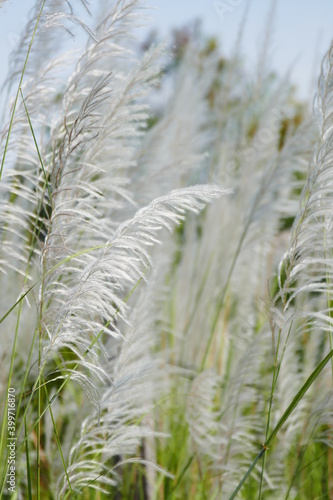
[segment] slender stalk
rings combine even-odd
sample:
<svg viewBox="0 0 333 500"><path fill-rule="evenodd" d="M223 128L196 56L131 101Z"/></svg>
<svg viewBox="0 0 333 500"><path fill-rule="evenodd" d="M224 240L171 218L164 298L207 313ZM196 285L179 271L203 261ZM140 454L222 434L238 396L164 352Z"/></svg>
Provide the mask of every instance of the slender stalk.
<svg viewBox="0 0 333 500"><path fill-rule="evenodd" d="M41 471L40 457L41 435L41 422L39 418L37 425L37 480L37 500L40 500L40 491ZM38 415L40 415L41 411L41 388L39 384L38 389ZM38 367L38 373L40 373L41 350L41 335L39 335L39 344Z"/></svg>
<svg viewBox="0 0 333 500"><path fill-rule="evenodd" d="M277 346L276 345L274 366L269 405L267 417L265 437L265 442L267 442L270 424L272 407L274 395L282 363L286 350L290 336L293 324L293 321L291 321L286 338L284 344L279 363L278 362L278 356L280 347L281 335L282 331L283 330L279 329ZM263 483L266 461L266 453L263 457L262 468L260 477L259 494L259 500L263 499L262 498ZM273 348L274 346L274 332L272 332ZM285 307L286 299L284 298L283 302Z"/></svg>
<svg viewBox="0 0 333 500"><path fill-rule="evenodd" d="M240 490L248 478L259 461L264 454L267 448L263 447L258 454L250 466L240 482L230 497L230 500L233 500L237 495Z"/></svg>
<svg viewBox="0 0 333 500"><path fill-rule="evenodd" d="M25 388L31 366L31 360L35 343L37 336L38 330L36 327L33 339L31 343L31 344L27 361L24 375L21 387L20 397L19 398L17 408L17 415L19 415L21 407L23 396L25 396L24 390Z"/></svg>
<svg viewBox="0 0 333 500"><path fill-rule="evenodd" d="M228 274L226 282L216 308L216 313L214 317L209 338L208 339L200 368L200 371L204 371L214 336L220 313L221 310L224 305L225 300L230 281L242 248L242 246L250 224L247 224L244 228L232 261ZM250 215L252 216L253 211Z"/></svg>
<svg viewBox="0 0 333 500"><path fill-rule="evenodd" d="M269 170L266 179L265 175L257 192L245 224L231 263L225 284L216 307L216 313L213 320L210 335L207 342L206 347L202 361L200 371L204 371L212 344L221 309L224 305L231 278L242 249L247 233L250 227L258 204L265 191L266 185L268 185L269 181L275 170L276 166L273 162L273 167Z"/></svg>
<svg viewBox="0 0 333 500"><path fill-rule="evenodd" d="M49 405L49 410L52 422L54 433L61 458L66 477L69 487L71 495L74 495L69 477L65 460L63 454L60 440L53 414L52 408L50 404L49 403L49 397L47 388L47 384L43 377L43 385L46 395L47 402Z"/></svg>
<svg viewBox="0 0 333 500"><path fill-rule="evenodd" d="M22 84L28 61L33 43L36 33L42 14L46 0L43 0L42 3L33 32L32 37L30 41L26 57L24 63L20 78L14 103L9 127L7 135L6 140L5 146L0 169L0 182L1 180L2 174L4 166L6 156L8 148L9 140L13 124L15 114L18 100Z"/></svg>
<svg viewBox="0 0 333 500"><path fill-rule="evenodd" d="M38 324L39 328L38 349L38 376L40 380L42 377L41 367L42 355L42 337L43 331L42 327L43 321L44 294L45 283L46 265L45 255L43 252L42 261L42 275L40 296ZM41 470L40 454L41 440L41 433L42 419L38 417L37 427L37 499L40 500L40 492ZM40 416L41 412L41 385L39 382L38 387L38 416ZM37 142L35 143L38 150ZM46 183L47 181L45 176ZM30 124L30 118L29 121Z"/></svg>
<svg viewBox="0 0 333 500"><path fill-rule="evenodd" d="M46 187L48 191L50 202L53 209L53 200L50 186L47 177L44 165L40 151L38 145L32 124L31 120L25 100L23 94L22 90L20 87L20 91L22 99L26 113L30 128L34 142L38 156L43 173Z"/></svg>
<svg viewBox="0 0 333 500"><path fill-rule="evenodd" d="M287 344L287 340L286 340L281 358L280 363L278 363L278 357L279 349L281 338L281 328L278 334L278 340L275 353L275 357L273 375L269 404L267 419L266 426L265 439L265 443L267 440L269 431L273 399L278 378L283 357ZM259 495L259 500L261 500L262 496L262 491L264 474L265 468L266 458L266 454L263 455L262 469L260 478ZM291 329L291 325L290 327L287 338L288 339Z"/></svg>
<svg viewBox="0 0 333 500"><path fill-rule="evenodd" d="M325 265L326 269L326 285L327 283L326 292L327 307L329 318L332 319L332 302L330 298L330 289L331 285L329 276L327 268ZM324 250L325 260L332 260L327 256L328 248L327 250L326 231L324 227ZM333 334L332 329L330 329L329 334L330 349L332 350L333 348ZM332 383L333 381L333 357L331 361Z"/></svg>
<svg viewBox="0 0 333 500"><path fill-rule="evenodd" d="M29 454L29 446L28 439L25 444L26 454L26 460L27 474L28 490L28 494L29 500L32 500L32 494L31 475L30 463ZM27 427L26 418L24 423L25 429L25 435L27 438Z"/></svg>

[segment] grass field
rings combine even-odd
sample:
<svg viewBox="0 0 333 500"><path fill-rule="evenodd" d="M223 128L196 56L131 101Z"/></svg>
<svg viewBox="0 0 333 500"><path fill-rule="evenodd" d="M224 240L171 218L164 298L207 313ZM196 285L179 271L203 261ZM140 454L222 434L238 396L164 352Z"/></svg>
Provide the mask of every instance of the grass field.
<svg viewBox="0 0 333 500"><path fill-rule="evenodd" d="M86 26L76 11L89 8L88 2L38 1L13 55L6 85L8 104L1 130L0 211L0 335L1 473L0 498L27 499L201 500L224 499L333 499L333 46L329 47L322 66L313 113L309 104L298 100L290 83L269 70L267 50L251 75L244 68L239 42L230 58L223 57L216 39L204 36L195 25L174 32L171 45L159 41L157 34L140 41L134 36L146 13L140 0L107 1ZM80 50L70 53L64 39L77 29L87 40Z"/></svg>

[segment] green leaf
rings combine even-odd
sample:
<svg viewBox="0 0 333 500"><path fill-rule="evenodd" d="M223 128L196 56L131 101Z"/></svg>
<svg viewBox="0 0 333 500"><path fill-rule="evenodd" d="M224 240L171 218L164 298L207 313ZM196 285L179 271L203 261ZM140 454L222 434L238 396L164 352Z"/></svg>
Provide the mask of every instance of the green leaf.
<svg viewBox="0 0 333 500"><path fill-rule="evenodd" d="M297 393L288 407L285 411L260 451L254 460L238 485L230 497L230 500L234 499L258 462L267 450L268 447L276 436L279 431L284 424L288 419L291 414L298 404L303 398L305 394L319 375L326 365L330 360L333 356L333 349L329 353L314 370L298 392Z"/></svg>

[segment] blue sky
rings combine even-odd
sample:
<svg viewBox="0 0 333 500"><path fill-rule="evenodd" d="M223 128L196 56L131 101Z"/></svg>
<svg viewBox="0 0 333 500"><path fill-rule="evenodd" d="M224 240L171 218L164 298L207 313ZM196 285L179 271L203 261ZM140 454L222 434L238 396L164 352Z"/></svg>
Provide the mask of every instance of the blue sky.
<svg viewBox="0 0 333 500"><path fill-rule="evenodd" d="M293 65L292 80L297 84L301 97L310 97L313 92L311 86L318 76L321 59L328 47L333 35L333 0L278 0L273 28L270 56L272 67L283 75ZM194 19L201 19L205 34L218 36L221 41L222 50L227 55L231 50L236 38L238 29L248 0L155 0L156 8L151 15L152 19L150 27L155 27L166 36L171 27L178 27ZM24 25L27 14L34 2L33 0L0 0L0 54L1 62L0 83L2 83L6 74L8 57L11 49ZM243 53L249 67L254 64L263 45L265 27L270 6L270 0L252 0L243 38Z"/></svg>

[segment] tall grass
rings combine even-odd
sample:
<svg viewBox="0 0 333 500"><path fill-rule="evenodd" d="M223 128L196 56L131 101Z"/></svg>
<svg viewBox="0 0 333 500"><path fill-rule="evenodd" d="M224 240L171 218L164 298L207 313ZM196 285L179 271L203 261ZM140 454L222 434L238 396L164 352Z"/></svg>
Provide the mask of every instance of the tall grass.
<svg viewBox="0 0 333 500"><path fill-rule="evenodd" d="M1 498L76 498L173 499L256 498L297 499L330 498L333 494L333 440L332 227L332 46L323 61L315 113L320 131L306 105L298 102L289 83L270 74L265 50L252 76L245 73L241 60L241 31L235 53L228 59L221 57L216 41L188 31L187 36L176 31L174 48L152 39L140 46L137 29L147 12L141 0L104 1L96 17L86 0L72 4L52 0L37 2L13 56L5 91L12 97L1 134L0 226L1 334ZM62 38L78 32L87 39L84 48L69 54ZM15 488L7 489L12 457L9 446L15 414Z"/></svg>

